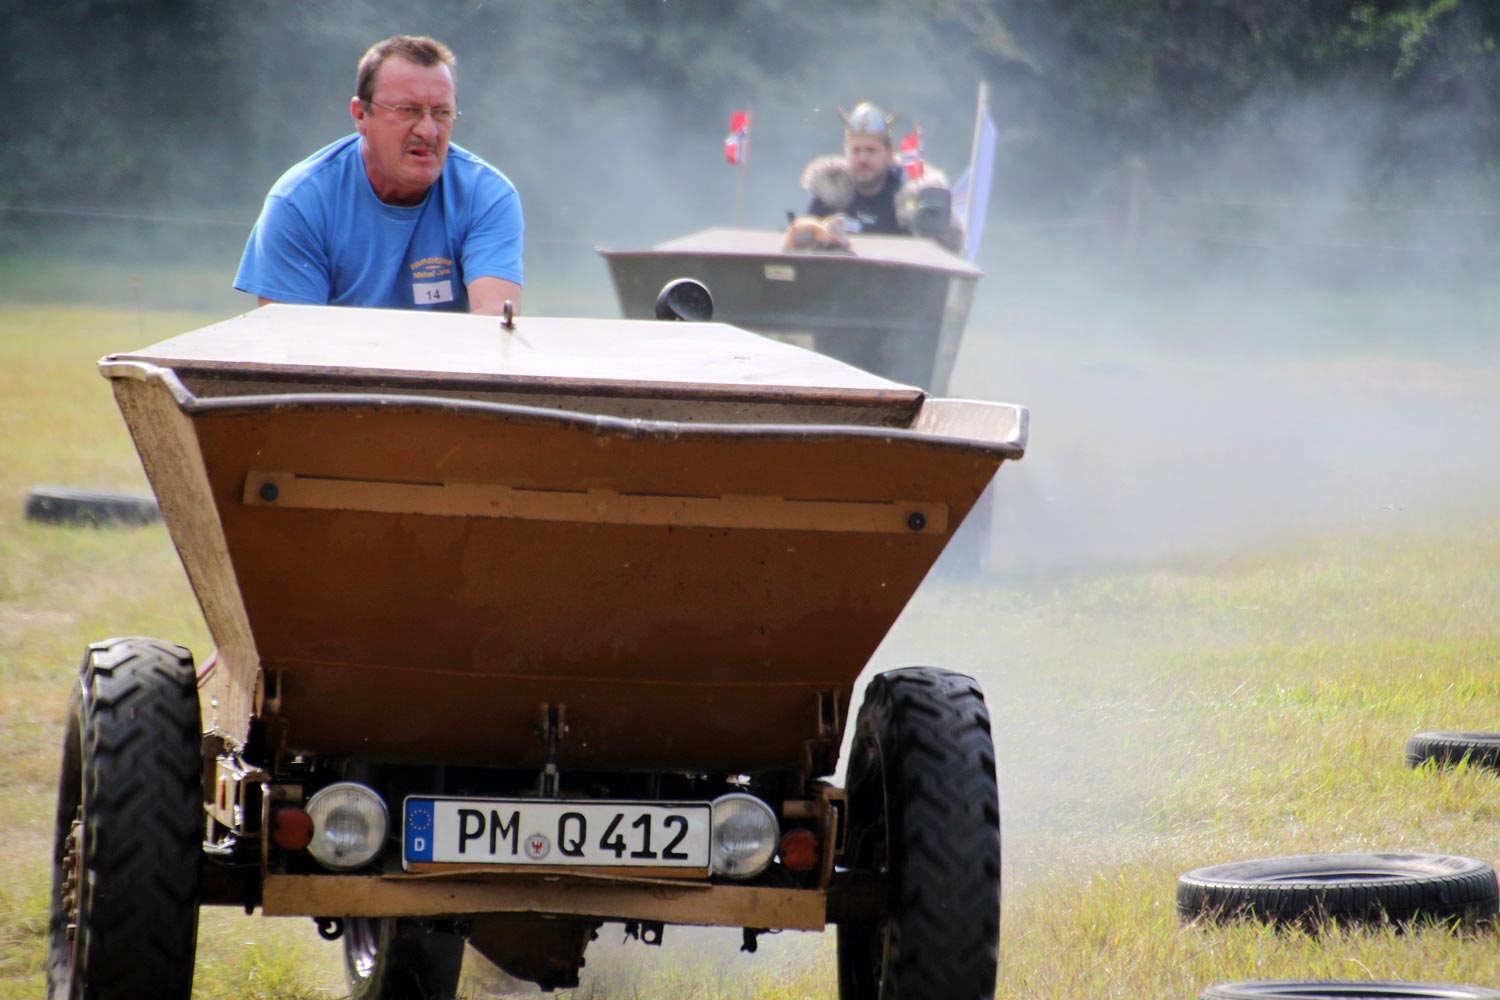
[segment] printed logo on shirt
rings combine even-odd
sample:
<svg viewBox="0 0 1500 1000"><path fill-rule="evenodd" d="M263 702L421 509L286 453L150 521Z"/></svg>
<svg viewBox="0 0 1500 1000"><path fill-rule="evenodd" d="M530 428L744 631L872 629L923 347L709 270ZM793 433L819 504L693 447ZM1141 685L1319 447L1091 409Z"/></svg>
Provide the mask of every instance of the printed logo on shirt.
<svg viewBox="0 0 1500 1000"><path fill-rule="evenodd" d="M453 260L439 257L427 257L410 264L413 280L428 280L446 276L452 274Z"/></svg>

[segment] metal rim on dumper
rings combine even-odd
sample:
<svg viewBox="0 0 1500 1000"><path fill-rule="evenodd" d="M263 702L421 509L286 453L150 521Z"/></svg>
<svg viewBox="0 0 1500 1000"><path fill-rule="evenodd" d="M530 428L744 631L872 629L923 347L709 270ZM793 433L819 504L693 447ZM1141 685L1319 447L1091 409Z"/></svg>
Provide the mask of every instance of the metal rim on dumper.
<svg viewBox="0 0 1500 1000"><path fill-rule="evenodd" d="M93 644L87 650L70 704L59 785L48 937L47 981L49 999L148 996L186 1000L191 994L196 940L202 830L200 719L193 660L188 650L153 638L121 638Z"/></svg>
<svg viewBox="0 0 1500 1000"><path fill-rule="evenodd" d="M343 942L347 978L353 1000L452 1000L456 995L466 941L461 934L435 929L418 920L387 918L351 918L345 922Z"/></svg>
<svg viewBox="0 0 1500 1000"><path fill-rule="evenodd" d="M974 1000L993 997L997 972L1000 890L999 805L990 721L981 689L971 677L932 668L908 668L877 675L869 683L852 742L847 785L849 797L848 866L858 874L879 874L886 882L886 913L878 920L840 923L837 933L839 988L841 1000L876 1000L880 998Z"/></svg>

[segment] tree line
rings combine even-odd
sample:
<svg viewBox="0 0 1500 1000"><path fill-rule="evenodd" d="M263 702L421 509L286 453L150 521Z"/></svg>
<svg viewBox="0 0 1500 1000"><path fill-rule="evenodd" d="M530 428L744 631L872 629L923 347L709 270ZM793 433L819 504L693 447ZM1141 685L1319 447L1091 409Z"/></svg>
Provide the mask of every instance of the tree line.
<svg viewBox="0 0 1500 1000"><path fill-rule="evenodd" d="M648 208L675 222L723 201L717 147L729 110L753 106L760 211L792 206L791 180L803 158L837 145L836 109L867 97L892 105L931 136L932 154L956 172L967 156L976 81L988 80L1002 145L996 197L1015 214L1057 209L1095 199L1126 157L1146 156L1154 183L1181 192L1279 194L1319 177L1373 201L1444 195L1468 203L1494 198L1500 166L1500 5L1490 0L1014 0L434 0L416 13L374 0L317 3L289 0L19 0L0 9L0 58L12 103L0 145L0 203L168 208L251 219L268 184L288 164L345 132L355 61L369 42L403 30L448 40L460 56L461 142L501 164L528 197L530 227L580 233L615 210ZM707 177L713 190L700 194L673 177Z"/></svg>

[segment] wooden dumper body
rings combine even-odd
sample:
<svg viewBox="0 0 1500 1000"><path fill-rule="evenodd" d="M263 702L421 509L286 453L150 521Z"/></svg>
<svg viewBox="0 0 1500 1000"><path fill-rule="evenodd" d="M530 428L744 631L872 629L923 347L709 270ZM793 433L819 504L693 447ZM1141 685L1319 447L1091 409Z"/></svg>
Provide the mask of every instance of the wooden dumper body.
<svg viewBox="0 0 1500 1000"><path fill-rule="evenodd" d="M539 705L565 705L570 735L557 749L562 768L783 771L804 766L810 743L835 755L855 678L1002 460L1023 453L1026 411L1009 405L940 400L812 353L725 325L523 318L511 332L489 317L273 305L103 362L218 649L199 667L204 726L231 748L243 744L256 717L285 751L379 759L540 766L547 748L537 738Z"/></svg>

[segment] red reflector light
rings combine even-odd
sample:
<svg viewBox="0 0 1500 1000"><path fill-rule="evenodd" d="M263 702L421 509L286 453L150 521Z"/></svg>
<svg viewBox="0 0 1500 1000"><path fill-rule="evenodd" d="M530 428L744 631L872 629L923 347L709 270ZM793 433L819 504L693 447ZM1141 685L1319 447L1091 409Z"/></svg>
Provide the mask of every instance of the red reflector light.
<svg viewBox="0 0 1500 1000"><path fill-rule="evenodd" d="M794 828L784 834L779 843L779 857L783 866L790 871L802 873L812 871L818 864L820 857L819 841L812 831L804 828Z"/></svg>
<svg viewBox="0 0 1500 1000"><path fill-rule="evenodd" d="M300 807L284 807L273 811L271 818L271 833L273 842L284 850L292 852L305 850L311 841L313 833L313 823L308 813Z"/></svg>

